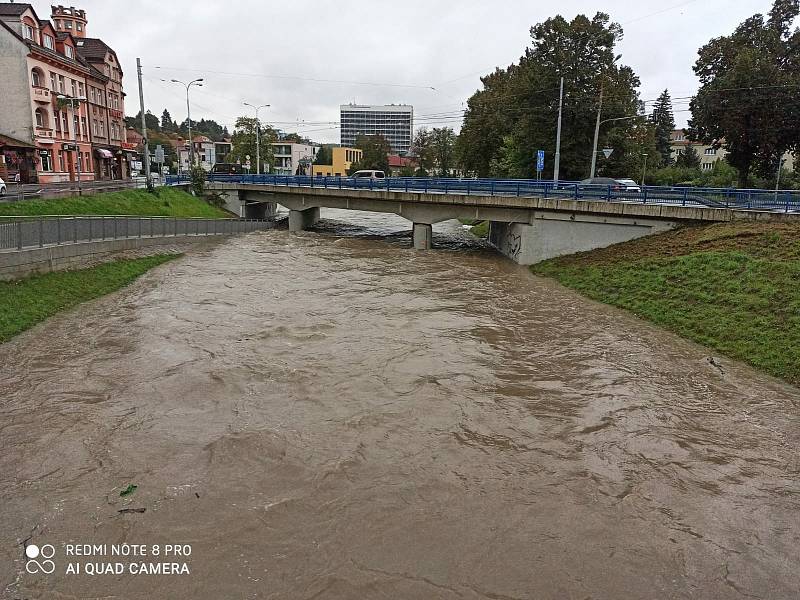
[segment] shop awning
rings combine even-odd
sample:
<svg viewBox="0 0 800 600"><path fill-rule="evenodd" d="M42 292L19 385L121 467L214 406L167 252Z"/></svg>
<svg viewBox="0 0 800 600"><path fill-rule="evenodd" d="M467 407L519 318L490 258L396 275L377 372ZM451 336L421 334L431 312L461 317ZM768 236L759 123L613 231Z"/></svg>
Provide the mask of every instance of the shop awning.
<svg viewBox="0 0 800 600"><path fill-rule="evenodd" d="M96 148L95 151L98 156L105 159L109 159L113 158L113 153L108 150L101 148Z"/></svg>

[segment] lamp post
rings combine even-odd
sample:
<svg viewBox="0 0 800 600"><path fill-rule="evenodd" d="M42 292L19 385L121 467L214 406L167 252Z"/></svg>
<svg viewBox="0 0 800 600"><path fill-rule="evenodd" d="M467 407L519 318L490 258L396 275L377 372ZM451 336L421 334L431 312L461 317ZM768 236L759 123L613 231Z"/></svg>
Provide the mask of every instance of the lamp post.
<svg viewBox="0 0 800 600"><path fill-rule="evenodd" d="M631 116L620 117L601 120L598 119L596 125L593 146L593 150L591 164L590 178L594 178L595 174L598 142L600 126L605 123L637 118L642 115L633 115Z"/></svg>
<svg viewBox="0 0 800 600"><path fill-rule="evenodd" d="M57 95L58 100L69 103L72 111L73 123L73 134L72 138L74 143L75 151L77 159L76 161L78 189L78 196L82 195L82 186L81 182L82 176L82 172L81 163L82 161L80 149L77 138L77 129L75 125L75 104L83 101L87 101L85 97L75 97L67 96L63 94ZM80 122L78 122L78 127L80 127Z"/></svg>
<svg viewBox="0 0 800 600"><path fill-rule="evenodd" d="M187 83L176 79L170 79L171 82L183 85L186 89L187 117L187 121L190 156L190 170L195 165L194 157L194 150L191 129L190 102L189 104L189 90L192 85L202 87L203 78L199 78Z"/></svg>
<svg viewBox="0 0 800 600"><path fill-rule="evenodd" d="M258 113L261 108L271 107L269 104L265 104L257 106L244 101L243 105L248 106L255 109L256 129L256 174L260 176L260 122L258 117Z"/></svg>
<svg viewBox="0 0 800 600"><path fill-rule="evenodd" d="M643 171L642 175L641 186L642 190L644 190L645 184L646 170L648 154L647 153L643 153L642 155L644 160L643 163Z"/></svg>

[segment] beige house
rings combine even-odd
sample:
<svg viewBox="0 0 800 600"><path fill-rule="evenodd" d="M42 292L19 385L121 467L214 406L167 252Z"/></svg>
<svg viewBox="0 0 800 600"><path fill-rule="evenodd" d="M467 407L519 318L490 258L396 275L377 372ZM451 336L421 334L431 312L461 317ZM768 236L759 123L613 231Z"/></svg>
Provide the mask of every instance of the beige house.
<svg viewBox="0 0 800 600"><path fill-rule="evenodd" d="M679 155L683 154L688 146L692 146L700 158L700 168L703 170L712 170L717 161L725 158L728 153L724 148L715 149L713 146L689 141L685 129L675 129L670 136L671 157L673 161L676 161ZM783 168L789 171L794 171L796 157L792 154L788 152L784 156L784 163Z"/></svg>

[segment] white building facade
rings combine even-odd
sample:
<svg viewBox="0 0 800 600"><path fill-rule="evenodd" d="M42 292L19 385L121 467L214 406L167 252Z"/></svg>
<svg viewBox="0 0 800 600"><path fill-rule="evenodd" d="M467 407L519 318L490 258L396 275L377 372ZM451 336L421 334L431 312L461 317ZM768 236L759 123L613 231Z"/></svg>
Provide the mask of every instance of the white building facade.
<svg viewBox="0 0 800 600"><path fill-rule="evenodd" d="M311 175L311 165L312 165L319 147L311 145L292 142L279 141L271 144L274 157L274 165L271 172L281 175Z"/></svg>
<svg viewBox="0 0 800 600"><path fill-rule="evenodd" d="M347 147L354 147L359 136L382 135L390 145L392 154L405 154L409 152L413 138L413 106L407 105L385 105L381 106L348 104L340 106L341 145Z"/></svg>

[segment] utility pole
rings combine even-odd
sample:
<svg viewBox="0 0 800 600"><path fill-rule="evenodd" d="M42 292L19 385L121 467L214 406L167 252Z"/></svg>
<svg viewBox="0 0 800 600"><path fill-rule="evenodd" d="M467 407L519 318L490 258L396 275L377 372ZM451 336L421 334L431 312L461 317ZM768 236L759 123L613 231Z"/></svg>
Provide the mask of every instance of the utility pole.
<svg viewBox="0 0 800 600"><path fill-rule="evenodd" d="M558 183L559 179L561 147L561 136L562 116L563 100L564 78L561 76L560 83L560 90L557 129L556 148L554 159L554 178L553 176L554 183Z"/></svg>
<svg viewBox="0 0 800 600"><path fill-rule="evenodd" d="M591 163L590 178L595 178L596 167L597 151L602 108L603 100L603 86L601 84L595 130Z"/></svg>
<svg viewBox="0 0 800 600"><path fill-rule="evenodd" d="M777 203L780 181L781 174L782 170L782 167L784 163L784 159L781 157L778 161L778 166L776 178L775 196L773 197Z"/></svg>
<svg viewBox="0 0 800 600"><path fill-rule="evenodd" d="M140 106L141 121L143 141L143 150L144 166L146 181L146 187L148 191L152 190L152 185L150 175L150 165L149 146L147 134L143 93L141 63L140 58L136 57Z"/></svg>
<svg viewBox="0 0 800 600"><path fill-rule="evenodd" d="M642 177L641 184L642 191L644 191L645 182L646 174L646 170L648 154L647 153L643 153L642 155L644 160Z"/></svg>

